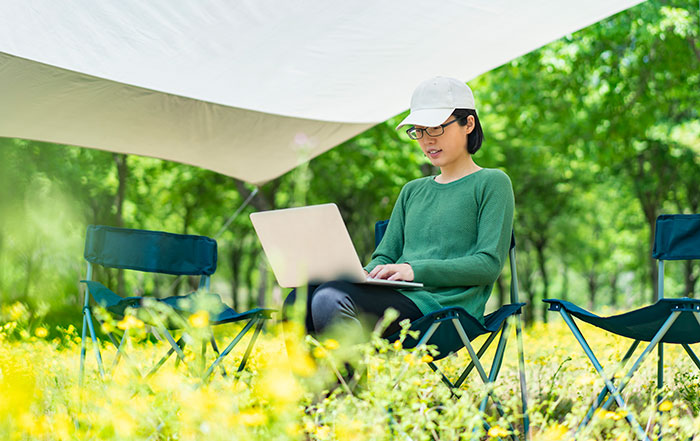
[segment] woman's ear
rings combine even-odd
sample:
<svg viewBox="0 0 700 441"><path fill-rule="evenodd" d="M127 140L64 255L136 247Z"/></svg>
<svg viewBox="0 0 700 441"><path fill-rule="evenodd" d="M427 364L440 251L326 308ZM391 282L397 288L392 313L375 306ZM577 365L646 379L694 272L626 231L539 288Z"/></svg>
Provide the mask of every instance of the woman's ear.
<svg viewBox="0 0 700 441"><path fill-rule="evenodd" d="M469 134L474 130L475 126L475 120L473 116L471 115L470 114L467 118L467 124L465 125L466 129L466 133Z"/></svg>

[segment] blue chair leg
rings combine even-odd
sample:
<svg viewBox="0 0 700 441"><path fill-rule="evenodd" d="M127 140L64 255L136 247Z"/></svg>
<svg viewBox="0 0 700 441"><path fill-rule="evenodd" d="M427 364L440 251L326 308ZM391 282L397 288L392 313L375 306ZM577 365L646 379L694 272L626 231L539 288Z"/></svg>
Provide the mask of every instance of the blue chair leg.
<svg viewBox="0 0 700 441"><path fill-rule="evenodd" d="M505 417L505 412L500 402L491 389L491 385L488 377L478 357L476 352L470 342L463 327L457 318L452 318L451 320L455 328L475 365L480 377L486 388L487 394L495 405L498 412L501 417ZM509 424L512 433L516 432L509 421Z"/></svg>
<svg viewBox="0 0 700 441"><path fill-rule="evenodd" d="M172 346L166 353L154 366L145 376L145 378L148 378L155 374L157 371L167 360L175 351L175 350ZM180 348L184 348L184 341L182 337L174 343Z"/></svg>
<svg viewBox="0 0 700 441"><path fill-rule="evenodd" d="M573 321L568 312L563 309L559 309L560 313L591 362L598 373L604 380L606 388L611 395L601 408L605 410L615 401L621 409L626 409L626 403L620 394L624 389L638 368L647 356L654 348L664 336L675 321L680 313L680 311L673 311L660 329L621 381L617 388L613 385L612 381L604 372L602 366L597 359L577 326ZM640 439L648 440L646 433L636 420L631 413L627 412L625 418ZM576 433L583 427L580 425Z"/></svg>
<svg viewBox="0 0 700 441"><path fill-rule="evenodd" d="M518 347L519 378L520 382L521 398L523 417L523 431L525 440L528 441L530 437L529 426L529 418L527 402L527 393L524 356L524 349L522 327L522 314L518 313L516 317L516 340Z"/></svg>
<svg viewBox="0 0 700 441"><path fill-rule="evenodd" d="M212 336L210 343L212 347L213 350L217 356L217 358L221 355L216 342L215 338ZM225 378L227 376L227 372L223 365L219 365L221 366L222 374Z"/></svg>
<svg viewBox="0 0 700 441"><path fill-rule="evenodd" d="M506 320L501 330L501 336L495 353L493 359L489 374L488 381L489 384L493 383L496 379L501 367L504 354L507 342L508 323ZM482 401L479 410L484 413L488 402L488 395Z"/></svg>
<svg viewBox="0 0 700 441"><path fill-rule="evenodd" d="M486 340L482 345L477 353L477 355L480 359L486 351L490 346L497 336L497 332L492 332L494 333L490 333ZM455 387L459 388L463 383L471 372L475 366L473 361L471 361L464 370L458 379L455 383Z"/></svg>
<svg viewBox="0 0 700 441"><path fill-rule="evenodd" d="M255 330L247 347L238 369L237 372L240 373L244 368L257 338L261 331L264 324L265 319L259 316L257 325Z"/></svg>
<svg viewBox="0 0 700 441"><path fill-rule="evenodd" d="M79 380L79 384L82 385L84 376L86 352L86 344L87 320L87 316L83 310L83 321L82 328L81 347L80 357Z"/></svg>
<svg viewBox="0 0 700 441"><path fill-rule="evenodd" d="M601 406L605 398L609 393L608 388L604 386L600 393L590 408L583 420L579 426L579 430L583 428L592 418L596 409ZM623 357L620 363L620 369L624 368L624 367L629 359L633 354L640 342L639 340L635 340Z"/></svg>
<svg viewBox="0 0 700 441"><path fill-rule="evenodd" d="M99 342L96 336L90 310L88 306L83 309L92 341L100 375L103 380L105 376L102 359L99 347Z"/></svg>
<svg viewBox="0 0 700 441"><path fill-rule="evenodd" d="M699 370L700 368L700 360L689 345L685 344L681 345L694 363Z"/></svg>
<svg viewBox="0 0 700 441"><path fill-rule="evenodd" d="M250 320L242 330L238 333L234 339L224 350L210 366L207 370L202 377L203 381L207 381L207 380L211 374L222 361L238 343L249 330L255 325L258 320L263 320L257 317L255 317Z"/></svg>

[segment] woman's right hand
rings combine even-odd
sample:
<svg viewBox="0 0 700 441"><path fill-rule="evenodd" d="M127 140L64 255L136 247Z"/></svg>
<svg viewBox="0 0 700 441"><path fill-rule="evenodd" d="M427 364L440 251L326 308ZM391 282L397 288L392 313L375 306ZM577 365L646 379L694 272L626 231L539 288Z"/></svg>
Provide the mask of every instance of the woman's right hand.
<svg viewBox="0 0 700 441"><path fill-rule="evenodd" d="M392 280L410 281L414 281L414 275L412 267L406 263L399 264L392 264L378 265L370 272L369 276L373 278Z"/></svg>

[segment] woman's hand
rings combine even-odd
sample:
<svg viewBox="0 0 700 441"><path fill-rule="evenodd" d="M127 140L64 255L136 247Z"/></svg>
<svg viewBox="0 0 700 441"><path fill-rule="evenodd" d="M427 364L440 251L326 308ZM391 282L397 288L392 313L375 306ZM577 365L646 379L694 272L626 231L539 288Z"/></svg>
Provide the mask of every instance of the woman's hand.
<svg viewBox="0 0 700 441"><path fill-rule="evenodd" d="M406 263L396 264L377 265L368 275L373 278L392 280L413 281L414 279L414 274L410 265Z"/></svg>

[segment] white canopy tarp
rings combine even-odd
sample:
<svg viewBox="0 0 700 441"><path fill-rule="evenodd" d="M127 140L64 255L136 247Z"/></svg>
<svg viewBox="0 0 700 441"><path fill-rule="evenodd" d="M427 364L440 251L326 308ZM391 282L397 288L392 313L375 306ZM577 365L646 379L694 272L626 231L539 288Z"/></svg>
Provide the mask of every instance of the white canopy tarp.
<svg viewBox="0 0 700 441"><path fill-rule="evenodd" d="M38 140L162 158L203 167L253 183L268 181L376 124L407 109L413 88L421 81L435 75L453 76L467 81L510 60L640 2L636 0L481 0L354 0L147 0L96 1L92 0L3 0L0 4L0 136Z"/></svg>

